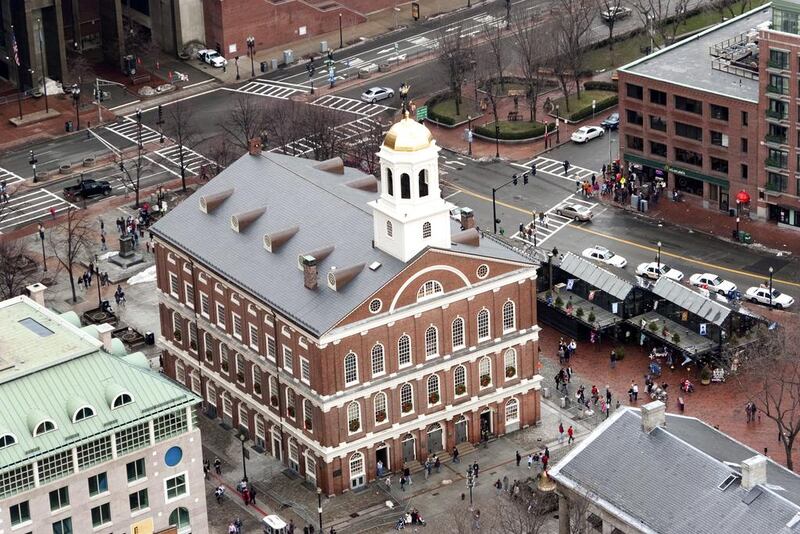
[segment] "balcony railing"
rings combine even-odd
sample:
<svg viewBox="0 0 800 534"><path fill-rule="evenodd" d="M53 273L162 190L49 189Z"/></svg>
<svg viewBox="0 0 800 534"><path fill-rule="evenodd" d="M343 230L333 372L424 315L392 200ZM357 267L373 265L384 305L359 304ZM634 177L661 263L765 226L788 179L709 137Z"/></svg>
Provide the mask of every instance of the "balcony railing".
<svg viewBox="0 0 800 534"><path fill-rule="evenodd" d="M780 120L788 120L788 112L784 111L779 111L770 109L766 109L766 117L768 118Z"/></svg>
<svg viewBox="0 0 800 534"><path fill-rule="evenodd" d="M787 139L786 135L781 135L767 134L765 137L765 141L768 143L779 144L783 145L787 144Z"/></svg>
<svg viewBox="0 0 800 534"><path fill-rule="evenodd" d="M777 94L782 95L788 95L789 93L788 86L778 86L769 84L766 88L767 93Z"/></svg>

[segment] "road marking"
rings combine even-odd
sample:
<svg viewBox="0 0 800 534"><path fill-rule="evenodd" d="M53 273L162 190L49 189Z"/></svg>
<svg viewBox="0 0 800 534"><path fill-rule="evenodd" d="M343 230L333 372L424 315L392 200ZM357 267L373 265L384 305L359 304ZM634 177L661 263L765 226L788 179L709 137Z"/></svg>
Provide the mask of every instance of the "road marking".
<svg viewBox="0 0 800 534"><path fill-rule="evenodd" d="M72 207L77 209L78 207L48 190L41 188L29 192L17 195L11 195L8 202L3 205L3 215L0 219L0 231L13 228L45 218L50 216L50 208L54 208L57 213Z"/></svg>
<svg viewBox="0 0 800 534"><path fill-rule="evenodd" d="M340 137L339 141L344 142L363 135L380 125L382 134L386 132L386 127L381 123L371 118L363 117L353 121L339 125L334 128L334 134ZM301 139L288 143L282 146L271 149L270 152L279 153L301 157L314 150L315 146L315 142L306 138Z"/></svg>
<svg viewBox="0 0 800 534"><path fill-rule="evenodd" d="M333 95L325 95L310 103L312 105L318 106L345 112L371 117L382 113L392 108L378 104L373 104L350 98Z"/></svg>
<svg viewBox="0 0 800 534"><path fill-rule="evenodd" d="M183 160L185 169L194 174L198 173L202 165L206 163L214 163L211 159L187 147L183 147ZM160 156L180 169L181 166L180 161L180 145L174 145L169 147L163 148L155 152L156 155Z"/></svg>
<svg viewBox="0 0 800 534"><path fill-rule="evenodd" d="M524 226L527 228L532 226L535 239L528 239L527 235L522 234L518 231L511 236L512 239L517 239L526 243L534 243L540 246L556 233L573 222L573 220L557 213L559 209L561 209L568 204L580 204L592 209L598 205L597 203L575 197L576 195L572 194L544 212L547 216L547 224L544 226L540 218L538 222L532 221Z"/></svg>
<svg viewBox="0 0 800 534"><path fill-rule="evenodd" d="M456 190L456 191L444 197L444 200L448 200L453 197L457 195L462 192L460 190Z"/></svg>
<svg viewBox="0 0 800 534"><path fill-rule="evenodd" d="M139 136L139 123L131 119L126 117L123 121L108 125L104 128L124 138L134 144L138 144ZM146 125L141 124L141 141L143 145L160 139L162 134Z"/></svg>
<svg viewBox="0 0 800 534"><path fill-rule="evenodd" d="M24 181L22 177L12 172L3 168L0 168L0 183L3 183L7 186L12 185L16 183Z"/></svg>
<svg viewBox="0 0 800 534"><path fill-rule="evenodd" d="M231 89L236 92L250 94L285 100L298 93L305 93L311 89L307 87L298 88L293 84L280 85L275 83L266 83L259 81L251 81L240 87Z"/></svg>
<svg viewBox="0 0 800 534"><path fill-rule="evenodd" d="M537 172L543 172L554 177L574 182L577 180L584 181L590 181L592 174L597 175L601 173L578 166L570 165L568 175L565 176L563 170L563 162L539 156L523 164L513 164L514 166L528 170L530 169L532 164L536 164Z"/></svg>

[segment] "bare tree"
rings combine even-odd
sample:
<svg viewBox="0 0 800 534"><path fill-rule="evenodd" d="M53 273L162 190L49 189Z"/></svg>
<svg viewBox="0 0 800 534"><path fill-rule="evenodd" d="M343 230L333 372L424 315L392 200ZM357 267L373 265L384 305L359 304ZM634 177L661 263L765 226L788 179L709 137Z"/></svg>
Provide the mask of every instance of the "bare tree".
<svg viewBox="0 0 800 534"><path fill-rule="evenodd" d="M551 34L546 29L536 26L541 18L530 12L519 12L512 22L512 31L513 47L526 87L526 98L530 111L530 120L535 121L537 117L537 105L543 82L541 70L546 61L544 52L546 48L542 46L541 34Z"/></svg>
<svg viewBox="0 0 800 534"><path fill-rule="evenodd" d="M335 110L319 106L309 106L304 107L300 124L301 130L305 133L304 137L307 145L312 147L311 155L317 160L323 160L342 155L343 150L342 134L335 129L336 125L340 122L340 113Z"/></svg>
<svg viewBox="0 0 800 534"><path fill-rule="evenodd" d="M3 235L0 239L0 299L5 300L13 297L22 294L26 286L33 283L36 269L29 269L28 247L22 239L15 240Z"/></svg>
<svg viewBox="0 0 800 534"><path fill-rule="evenodd" d="M504 76L506 68L506 55L505 53L507 45L504 41L504 36L502 28L495 23L483 23L481 30L481 36L491 56L493 65L495 81L490 83L500 83L500 93L505 93L505 83Z"/></svg>
<svg viewBox="0 0 800 534"><path fill-rule="evenodd" d="M210 158L215 163L211 165L214 171L207 177L209 178L216 175L236 160L243 152L238 144L235 146L229 141L227 134L220 134L210 141L210 145L208 149L208 154Z"/></svg>
<svg viewBox="0 0 800 534"><path fill-rule="evenodd" d="M145 161L144 156L145 155L142 137L144 127L142 123L141 116L137 110L136 151L136 155L132 158L130 158L131 164L126 166L126 155L124 150L120 150L117 155L118 164L121 174L120 178L127 191L132 190L135 195L135 208L139 209L140 201L140 182ZM130 168L132 166L134 171L131 175Z"/></svg>
<svg viewBox="0 0 800 534"><path fill-rule="evenodd" d="M439 54L439 62L444 67L447 74L450 92L455 101L456 115L460 115L460 108L462 101L462 87L466 82L468 74L473 63L473 52L471 45L470 37L463 33L463 29L460 26L451 31L442 30L437 39Z"/></svg>
<svg viewBox="0 0 800 534"><path fill-rule="evenodd" d="M266 129L268 121L267 116L268 109L264 103L264 99L259 97L253 97L246 94L238 94L234 100L227 119L220 124L221 129L234 143L245 151L249 148L249 140L260 136Z"/></svg>
<svg viewBox="0 0 800 534"><path fill-rule="evenodd" d="M651 50L663 47L674 41L678 31L688 15L689 0L633 0L632 4L651 39Z"/></svg>
<svg viewBox="0 0 800 534"><path fill-rule="evenodd" d="M476 66L478 82L483 89L484 94L490 105L495 127L496 157L499 157L499 114L498 109L499 101L502 96L502 90L500 84L494 83L492 79L495 75L496 64L490 59L483 55Z"/></svg>
<svg viewBox="0 0 800 534"><path fill-rule="evenodd" d="M292 100L288 101L275 102L266 110L266 128L268 137L272 144L282 148L283 153L291 155L297 155L295 152L295 142L305 136L302 129L303 119L303 107L308 106Z"/></svg>
<svg viewBox="0 0 800 534"><path fill-rule="evenodd" d="M604 22L607 26L609 31L608 35L609 45L609 49L613 51L613 36L614 28L618 19L618 13L621 7L621 0L600 0L602 9L606 16L602 17Z"/></svg>
<svg viewBox="0 0 800 534"><path fill-rule="evenodd" d="M755 342L749 343L737 356L741 361L738 381L743 391L765 417L773 421L777 427L778 439L784 449L788 469L793 470L793 447L800 430L800 320L796 315L788 316L780 327L772 330L762 326L757 332Z"/></svg>
<svg viewBox="0 0 800 534"><path fill-rule="evenodd" d="M69 277L72 295L73 303L77 302L74 269L80 258L89 248L91 244L91 228L86 216L87 212L70 206L66 212L61 223L50 231L49 242L53 255L65 270Z"/></svg>
<svg viewBox="0 0 800 534"><path fill-rule="evenodd" d="M79 54L70 54L67 63L67 70L65 74L65 91L66 89L66 85L71 85L75 84L79 85L92 79L95 74L91 65L83 55Z"/></svg>
<svg viewBox="0 0 800 534"><path fill-rule="evenodd" d="M370 124L369 129L358 136L345 140L345 148L346 160L352 159L364 171L377 177L380 169L380 161L377 155L383 142L386 126L374 119Z"/></svg>
<svg viewBox="0 0 800 534"><path fill-rule="evenodd" d="M186 191L187 149L191 149L197 143L197 131L192 121L192 116L194 112L192 107L179 99L166 108L166 132L178 144L178 159L180 170L182 190Z"/></svg>
<svg viewBox="0 0 800 534"><path fill-rule="evenodd" d="M598 6L597 0L557 0L554 9L555 37L559 50L559 56L563 62L563 72L571 71L574 80L577 98L580 99L580 75L582 71L586 48L592 23L597 14ZM564 98L568 101L567 94Z"/></svg>

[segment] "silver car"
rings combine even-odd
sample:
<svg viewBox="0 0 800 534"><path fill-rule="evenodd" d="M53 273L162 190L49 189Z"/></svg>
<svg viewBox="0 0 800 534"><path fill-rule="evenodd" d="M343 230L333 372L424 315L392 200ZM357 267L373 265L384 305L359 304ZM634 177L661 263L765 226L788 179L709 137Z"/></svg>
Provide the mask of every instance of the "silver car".
<svg viewBox="0 0 800 534"><path fill-rule="evenodd" d="M556 213L561 216L573 219L576 221L590 221L593 216L591 209L585 206L578 204L566 204L556 209Z"/></svg>

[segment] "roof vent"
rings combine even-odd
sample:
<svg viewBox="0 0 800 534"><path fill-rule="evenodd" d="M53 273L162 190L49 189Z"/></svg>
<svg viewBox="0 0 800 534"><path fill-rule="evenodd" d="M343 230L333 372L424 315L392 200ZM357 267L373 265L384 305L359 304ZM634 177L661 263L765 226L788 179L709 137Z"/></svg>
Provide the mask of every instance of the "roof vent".
<svg viewBox="0 0 800 534"><path fill-rule="evenodd" d="M315 258L318 264L328 257L334 249L333 245L315 250L298 256L298 269L302 271L304 268L303 258L306 256L311 256Z"/></svg>
<svg viewBox="0 0 800 534"><path fill-rule="evenodd" d="M365 265L364 262L353 266L340 269L332 270L328 274L328 286L335 291L339 291L345 288L363 269Z"/></svg>
<svg viewBox="0 0 800 534"><path fill-rule="evenodd" d="M235 189L232 188L208 195L201 196L199 200L199 206L201 211L208 214L212 213L221 203L233 194L234 190Z"/></svg>
<svg viewBox="0 0 800 534"><path fill-rule="evenodd" d="M369 265L369 269L373 271L377 271L381 266L382 265L380 262L376 261Z"/></svg>
<svg viewBox="0 0 800 534"><path fill-rule="evenodd" d="M299 231L299 226L294 226L270 233L264 235L264 248L270 252L276 252Z"/></svg>
<svg viewBox="0 0 800 534"><path fill-rule="evenodd" d="M336 157L320 162L314 166L315 169L335 174L344 175L344 165L343 161L340 157Z"/></svg>
<svg viewBox="0 0 800 534"><path fill-rule="evenodd" d="M476 247L480 245L480 234L477 229L473 227L461 231L456 233L451 236L451 242Z"/></svg>
<svg viewBox="0 0 800 534"><path fill-rule="evenodd" d="M759 485L765 484L767 480L767 474L766 470L767 464L767 458L762 455L756 455L752 457L744 460L741 462L742 488L749 490Z"/></svg>
<svg viewBox="0 0 800 534"><path fill-rule="evenodd" d="M789 530L796 530L796 528L800 523L800 512L798 512L786 525Z"/></svg>
<svg viewBox="0 0 800 534"><path fill-rule="evenodd" d="M345 183L346 186L364 191L371 192L378 192L378 182L373 176L369 175L364 177L349 181Z"/></svg>
<svg viewBox="0 0 800 534"><path fill-rule="evenodd" d="M242 233L250 224L261 216L265 211L265 206L244 212L232 215L230 219L231 228L238 233Z"/></svg>
<svg viewBox="0 0 800 534"><path fill-rule="evenodd" d="M737 473L732 473L717 487L721 490L724 491L729 487L735 482L741 478Z"/></svg>

